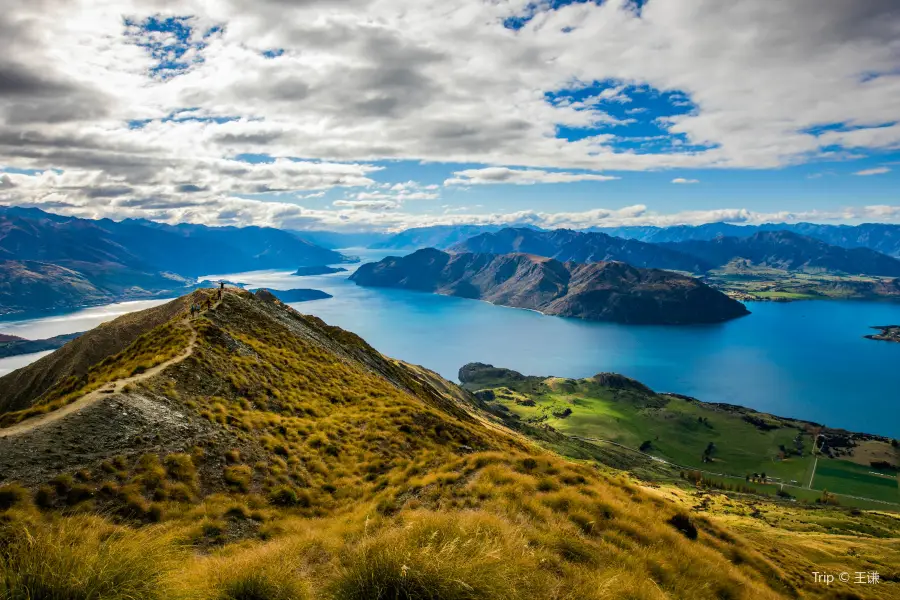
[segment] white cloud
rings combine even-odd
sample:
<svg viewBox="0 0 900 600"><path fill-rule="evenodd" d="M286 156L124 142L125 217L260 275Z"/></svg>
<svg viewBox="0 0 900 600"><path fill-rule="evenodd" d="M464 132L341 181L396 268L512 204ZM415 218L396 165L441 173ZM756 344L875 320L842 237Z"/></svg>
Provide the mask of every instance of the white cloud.
<svg viewBox="0 0 900 600"><path fill-rule="evenodd" d="M692 179L680 178L681 177L673 179L671 183L676 184L694 184L699 183L699 179Z"/></svg>
<svg viewBox="0 0 900 600"><path fill-rule="evenodd" d="M853 175L862 176L869 176L890 173L891 169L884 167L878 167L874 168L857 171Z"/></svg>
<svg viewBox="0 0 900 600"><path fill-rule="evenodd" d="M351 187L373 189L374 161L407 160L484 165L530 175L508 175L510 183L546 181L567 172L585 182L585 172L710 168L773 168L822 159L848 159L868 151L900 148L900 39L897 0L815 0L723 2L719 0L650 0L637 14L629 0L569 4L552 10L549 3L503 0L448 3L437 0L185 0L177 4L155 0L36 0L15 2L0 13L0 164L20 169L63 170L65 175L10 189L5 183L0 193L21 202L56 202L101 216L187 215L232 222L235 196L264 192L288 195ZM629 121L612 115L651 89L681 93L673 102L691 110L661 121L664 136L678 136L668 149L629 151L616 144L629 132ZM159 71L160 55L152 56L126 30L173 53L172 36L124 26L123 14L137 22L157 13L167 16L190 15L190 47L178 60L188 68L177 73ZM547 95L596 81L616 82L578 101L547 102ZM280 213L263 202L243 200L237 214L263 223ZM239 166L233 158L242 154L265 154L304 161ZM503 27L504 19L529 14L534 17L518 32ZM454 177L472 185L491 181L483 175ZM556 137L561 128L584 130L570 140ZM203 37L215 24L225 26L217 33Z"/></svg>
<svg viewBox="0 0 900 600"><path fill-rule="evenodd" d="M334 206L344 208L366 209L373 210L394 210L401 206L398 202L385 199L360 199L358 200L338 200L332 203Z"/></svg>
<svg viewBox="0 0 900 600"><path fill-rule="evenodd" d="M531 169L523 170L512 169L503 167L489 167L478 169L472 169L455 172L454 177L445 180L444 185L503 184L529 185L543 183L567 183L583 181L592 181L599 182L617 180L619 177L588 173L552 172Z"/></svg>

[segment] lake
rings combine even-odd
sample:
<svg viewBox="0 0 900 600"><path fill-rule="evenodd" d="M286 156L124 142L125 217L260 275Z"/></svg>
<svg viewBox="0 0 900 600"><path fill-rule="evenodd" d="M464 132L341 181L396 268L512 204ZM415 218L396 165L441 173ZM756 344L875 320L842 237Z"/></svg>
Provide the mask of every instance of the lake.
<svg viewBox="0 0 900 600"><path fill-rule="evenodd" d="M900 437L900 344L863 339L871 326L900 323L900 304L846 301L815 301L788 303L748 303L752 315L722 324L695 326L641 326L600 323L546 316L530 311L496 306L483 302L407 291L359 287L347 280L348 273L296 278L287 272L261 271L249 273L209 275L203 278L225 278L257 287L280 289L313 288L329 292L334 298L291 305L297 309L358 334L384 354L427 367L454 381L462 364L477 361L514 369L526 374L581 378L603 371L618 372L639 380L658 391L677 392L707 401L738 404L783 416L801 418L851 430ZM118 303L41 319L0 323L0 331L33 339L88 329L121 313L154 305L162 301ZM31 355L0 360L0 375L38 358ZM344 251L374 261L386 253L354 249Z"/></svg>

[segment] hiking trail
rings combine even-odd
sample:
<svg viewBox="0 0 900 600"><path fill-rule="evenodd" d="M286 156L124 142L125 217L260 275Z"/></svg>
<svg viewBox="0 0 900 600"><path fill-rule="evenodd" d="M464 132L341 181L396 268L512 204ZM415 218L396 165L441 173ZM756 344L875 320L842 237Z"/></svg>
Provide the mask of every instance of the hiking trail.
<svg viewBox="0 0 900 600"><path fill-rule="evenodd" d="M122 392L126 386L151 378L168 368L185 360L192 354L197 342L198 336L197 332L191 321L191 317L187 316L181 320L180 324L190 329L191 335L188 344L182 353L139 374L105 383L99 388L83 396L77 400L58 409L40 416L33 417L5 428L0 428L0 438L10 437L27 433L60 420L72 414L79 412L101 400ZM223 295L209 310L216 310L221 304L224 299ZM209 311L202 311L201 315Z"/></svg>

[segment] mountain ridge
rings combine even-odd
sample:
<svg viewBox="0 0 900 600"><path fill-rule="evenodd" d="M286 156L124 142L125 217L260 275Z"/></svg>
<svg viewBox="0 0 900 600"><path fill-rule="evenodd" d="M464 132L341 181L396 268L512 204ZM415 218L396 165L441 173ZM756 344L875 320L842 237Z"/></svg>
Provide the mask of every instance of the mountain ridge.
<svg viewBox="0 0 900 600"><path fill-rule="evenodd" d="M499 231L484 233L449 247L448 251L456 253L478 253L505 254L518 252L553 258L561 261L582 263L616 261L624 262L638 268L655 268L678 271L696 272L708 270L712 265L697 257L652 244L610 236L603 233L588 233L565 229L538 231L522 228L505 228Z"/></svg>
<svg viewBox="0 0 900 600"><path fill-rule="evenodd" d="M730 237L720 237L707 241L698 240L660 244L664 247L693 255L717 267L723 266L735 258L746 259L757 265L792 271L816 269L853 274L900 277L900 260L867 248L841 248L813 238L788 231L761 231L744 238Z"/></svg>

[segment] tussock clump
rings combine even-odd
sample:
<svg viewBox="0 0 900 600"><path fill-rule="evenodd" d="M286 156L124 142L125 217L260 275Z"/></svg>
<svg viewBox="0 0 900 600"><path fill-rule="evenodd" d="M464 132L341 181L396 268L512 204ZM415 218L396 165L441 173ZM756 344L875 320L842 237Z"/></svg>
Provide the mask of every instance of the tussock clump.
<svg viewBox="0 0 900 600"><path fill-rule="evenodd" d="M168 597L162 583L175 557L175 552L160 534L151 530L137 531L114 528L95 518L79 517L49 525L25 526L8 536L9 541L0 552L0 598L8 600L160 600Z"/></svg>
<svg viewBox="0 0 900 600"><path fill-rule="evenodd" d="M669 524L682 533L689 539L696 539L698 535L698 531L697 528L690 517L683 513L678 513L668 520Z"/></svg>
<svg viewBox="0 0 900 600"><path fill-rule="evenodd" d="M9 484L0 487L0 511L4 511L19 505L27 503L31 496L26 489L20 485L16 484Z"/></svg>
<svg viewBox="0 0 900 600"><path fill-rule="evenodd" d="M301 581L297 573L293 572L288 565L276 563L241 569L220 583L219 590L214 600L304 600L309 597L305 586Z"/></svg>
<svg viewBox="0 0 900 600"><path fill-rule="evenodd" d="M499 600L525 597L540 597L540 585L532 562L524 553L524 547L516 532L500 521L484 515L472 515L468 519L421 514L406 527L389 530L362 542L347 560L330 589L333 600L385 600L423 598L435 600Z"/></svg>

